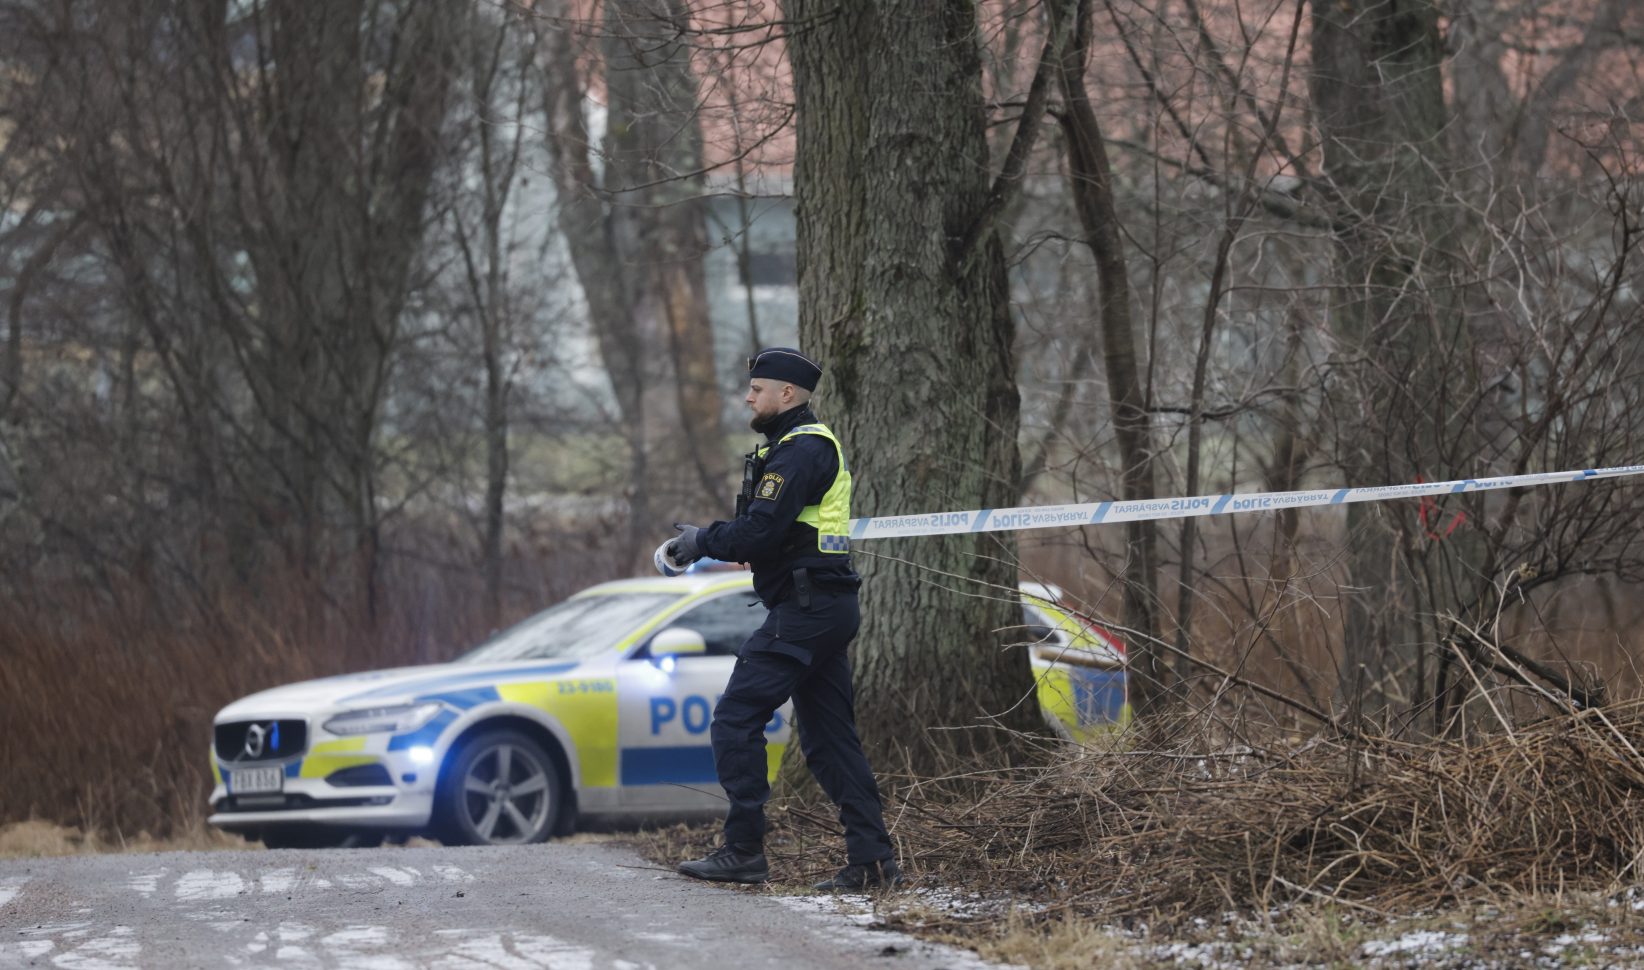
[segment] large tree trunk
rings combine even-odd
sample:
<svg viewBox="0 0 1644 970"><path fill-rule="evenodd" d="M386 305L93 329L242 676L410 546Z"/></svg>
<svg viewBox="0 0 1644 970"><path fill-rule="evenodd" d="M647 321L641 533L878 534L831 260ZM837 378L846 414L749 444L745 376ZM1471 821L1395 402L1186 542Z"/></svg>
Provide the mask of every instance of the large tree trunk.
<svg viewBox="0 0 1644 970"><path fill-rule="evenodd" d="M821 417L841 432L856 481L856 515L1010 506L1018 500L1018 408L1005 263L997 234L986 230L967 253L966 241L987 207L990 191L975 10L969 0L887 0L854 4L847 15L823 0L788 0L789 39L797 106L796 192L802 341L827 367L816 404ZM857 552L865 578L862 629L856 645L858 714L865 743L879 763L933 770L945 753L993 749L1003 737L988 725L1031 730L1040 724L1026 651L1003 646L1021 620L1013 539L1006 533L878 542Z"/></svg>

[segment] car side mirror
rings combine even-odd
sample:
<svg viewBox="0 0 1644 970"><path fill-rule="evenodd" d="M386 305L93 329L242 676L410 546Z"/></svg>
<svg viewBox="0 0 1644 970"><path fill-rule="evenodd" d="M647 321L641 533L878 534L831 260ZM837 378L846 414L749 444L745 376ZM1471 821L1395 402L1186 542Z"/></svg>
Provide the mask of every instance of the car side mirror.
<svg viewBox="0 0 1644 970"><path fill-rule="evenodd" d="M696 630L679 627L673 627L660 632L651 640L650 651L653 658L658 659L671 656L702 655L708 651L704 637Z"/></svg>

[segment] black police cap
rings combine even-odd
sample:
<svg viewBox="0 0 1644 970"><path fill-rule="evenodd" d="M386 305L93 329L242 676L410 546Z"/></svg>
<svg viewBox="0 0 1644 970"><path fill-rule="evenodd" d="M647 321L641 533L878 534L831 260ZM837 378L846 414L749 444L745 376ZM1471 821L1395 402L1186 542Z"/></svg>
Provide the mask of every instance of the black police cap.
<svg viewBox="0 0 1644 970"><path fill-rule="evenodd" d="M795 385L813 392L822 373L821 366L796 349L783 347L764 348L748 360L749 379L767 379Z"/></svg>

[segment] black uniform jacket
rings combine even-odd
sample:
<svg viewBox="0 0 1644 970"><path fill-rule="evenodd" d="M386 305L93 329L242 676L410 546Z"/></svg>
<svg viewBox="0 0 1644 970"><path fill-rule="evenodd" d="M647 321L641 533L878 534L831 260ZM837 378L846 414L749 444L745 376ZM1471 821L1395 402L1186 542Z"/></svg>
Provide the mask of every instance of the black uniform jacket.
<svg viewBox="0 0 1644 970"><path fill-rule="evenodd" d="M793 595L793 569L804 567L816 588L835 591L853 591L861 584L848 553L823 553L818 550L816 529L796 521L803 507L819 503L838 473L839 457L833 444L821 435L804 434L779 444L781 438L795 427L818 422L814 413L804 404L777 415L766 439L772 445L760 470L759 483L746 513L730 521L717 521L700 532L699 545L704 554L728 562L746 562L753 568L755 592L769 608ZM775 475L774 488L767 484Z"/></svg>

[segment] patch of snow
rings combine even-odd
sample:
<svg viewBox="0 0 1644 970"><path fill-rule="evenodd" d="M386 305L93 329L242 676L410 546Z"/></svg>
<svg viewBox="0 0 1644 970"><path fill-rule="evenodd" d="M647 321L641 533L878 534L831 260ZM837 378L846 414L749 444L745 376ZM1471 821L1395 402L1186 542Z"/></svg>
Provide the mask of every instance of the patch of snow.
<svg viewBox="0 0 1644 970"><path fill-rule="evenodd" d="M1465 944L1468 939L1465 935L1435 931L1422 930L1413 932L1392 940L1374 940L1363 943L1360 948L1362 954L1373 957L1397 954L1436 955Z"/></svg>
<svg viewBox="0 0 1644 970"><path fill-rule="evenodd" d="M327 935L320 941L323 946L349 948L382 946L387 944L389 936L387 927L358 925L347 927Z"/></svg>
<svg viewBox="0 0 1644 970"><path fill-rule="evenodd" d="M1244 960L1224 960L1225 953L1232 948L1222 943L1208 943L1196 944L1178 942L1150 948L1150 955L1154 961L1190 966L1207 970L1236 970L1244 965Z"/></svg>
<svg viewBox="0 0 1644 970"><path fill-rule="evenodd" d="M847 944L856 945L866 944L876 951L890 942L910 949L942 954L946 970L997 970L998 965L987 963L970 951L927 943L904 934L881 932L873 928L879 920L872 910L873 898L867 895L841 894L837 895L778 896L773 897L786 908L806 915L818 922L826 921L830 924L820 928L823 933Z"/></svg>
<svg viewBox="0 0 1644 970"><path fill-rule="evenodd" d="M1009 896L986 896L978 892L963 893L941 888L918 887L896 899L912 898L925 906L942 914L962 919L997 916L1013 909L1025 913L1038 912L1046 908L1046 904L1026 902ZM856 897L866 902L867 897Z"/></svg>
<svg viewBox="0 0 1644 970"><path fill-rule="evenodd" d="M234 872L217 872L210 870L198 870L186 873L179 879L175 890L176 898L182 900L222 899L236 896L244 891L245 885L239 874Z"/></svg>
<svg viewBox="0 0 1644 970"><path fill-rule="evenodd" d="M301 923L285 922L278 926L276 932L281 942L301 942L312 936L316 931L314 927Z"/></svg>
<svg viewBox="0 0 1644 970"><path fill-rule="evenodd" d="M538 961L541 966L551 967L555 970L591 970L597 955L594 950L569 944L550 936L515 934L513 938L514 949L521 956Z"/></svg>
<svg viewBox="0 0 1644 970"><path fill-rule="evenodd" d="M20 893L23 883L28 880L24 879L0 883L0 908L6 905Z"/></svg>
<svg viewBox="0 0 1644 970"><path fill-rule="evenodd" d="M141 947L129 926L115 926L105 936L93 938L71 950L58 955L52 961L53 965L69 970L126 970L140 965L137 958L141 952Z"/></svg>
<svg viewBox="0 0 1644 970"><path fill-rule="evenodd" d="M415 869L390 867L373 867L369 871L398 886L407 887L413 885L418 879L420 875Z"/></svg>
<svg viewBox="0 0 1644 970"><path fill-rule="evenodd" d="M499 970L540 970L546 966L555 970L592 970L597 954L592 949L572 945L551 936L468 930L439 931L438 935L449 938L463 938L448 952L424 965L437 970L465 970L477 964Z"/></svg>
<svg viewBox="0 0 1644 970"><path fill-rule="evenodd" d="M1542 952L1548 955L1557 956L1570 947L1578 945L1592 944L1596 945L1610 943L1609 939L1605 934L1589 931L1579 935L1567 933L1559 935L1543 945Z"/></svg>
<svg viewBox="0 0 1644 970"><path fill-rule="evenodd" d="M415 970L414 965L398 957L383 954L365 955L354 954L341 959L337 965L340 970Z"/></svg>
<svg viewBox="0 0 1644 970"><path fill-rule="evenodd" d="M859 911L863 907L871 906L872 899L865 895L845 894L828 895L780 896L775 897L785 908L804 913L834 915L846 910Z"/></svg>

